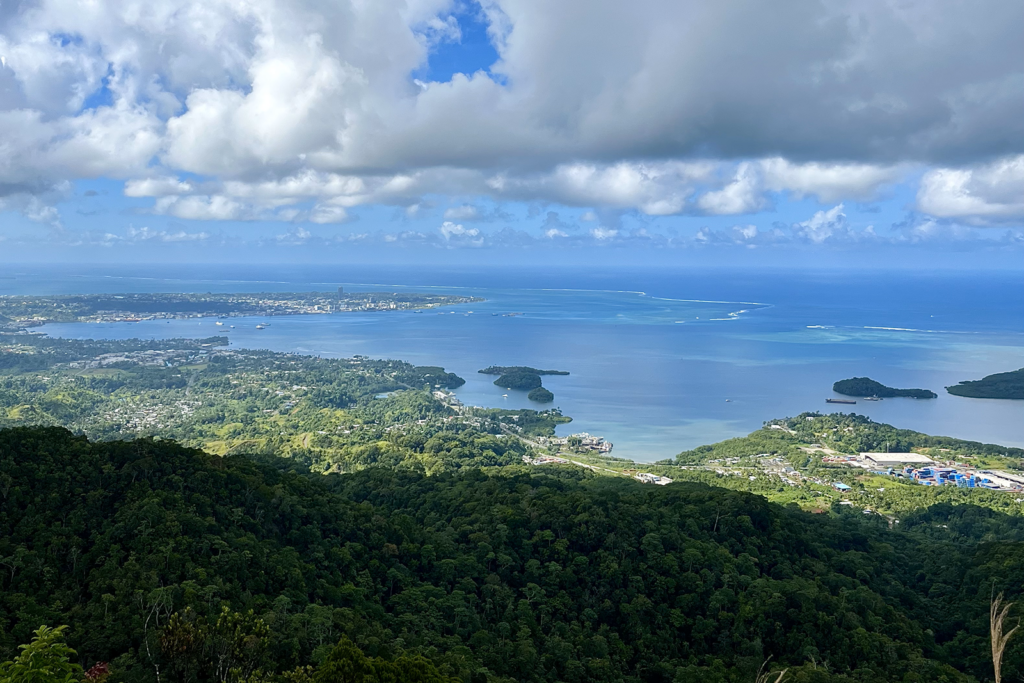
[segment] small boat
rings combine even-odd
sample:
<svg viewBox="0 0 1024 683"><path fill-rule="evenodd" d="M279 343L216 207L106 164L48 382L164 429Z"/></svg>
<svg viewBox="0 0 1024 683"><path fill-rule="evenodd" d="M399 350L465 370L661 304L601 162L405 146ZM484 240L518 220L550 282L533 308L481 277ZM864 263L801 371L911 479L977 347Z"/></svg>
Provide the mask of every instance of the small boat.
<svg viewBox="0 0 1024 683"><path fill-rule="evenodd" d="M882 399L876 396L872 396L874 397L864 397L863 400L868 401L881 401Z"/></svg>
<svg viewBox="0 0 1024 683"><path fill-rule="evenodd" d="M257 326L256 324L256 329L259 330L265 329L265 326L260 324L258 324Z"/></svg>
<svg viewBox="0 0 1024 683"><path fill-rule="evenodd" d="M503 398L507 398L508 396L508 394L503 394L503 396L502 394Z"/></svg>
<svg viewBox="0 0 1024 683"><path fill-rule="evenodd" d="M222 326L225 324L222 322L218 321L214 323L218 326Z"/></svg>
<svg viewBox="0 0 1024 683"><path fill-rule="evenodd" d="M725 402L731 402L731 399L725 399Z"/></svg>

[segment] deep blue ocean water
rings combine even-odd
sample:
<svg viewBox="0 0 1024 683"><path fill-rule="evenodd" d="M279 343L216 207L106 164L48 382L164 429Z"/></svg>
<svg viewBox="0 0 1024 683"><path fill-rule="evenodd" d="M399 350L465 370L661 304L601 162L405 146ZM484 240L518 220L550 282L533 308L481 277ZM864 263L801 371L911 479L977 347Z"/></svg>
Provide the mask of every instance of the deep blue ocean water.
<svg viewBox="0 0 1024 683"><path fill-rule="evenodd" d="M494 407L535 407L522 392L501 390L476 371L489 365L524 365L570 371L570 376L544 378L555 402L574 422L559 428L560 433L586 431L604 436L615 444L614 454L645 461L666 458L686 448L748 433L767 420L808 411L854 411L900 427L1006 445L1024 446L1024 401L969 400L944 393L943 386L1024 366L1024 273L821 272L776 270L571 269L525 268L464 269L351 266L39 267L17 266L0 270L0 294L34 294L163 291L334 291L340 284L353 291L436 291L482 296L484 302L434 311L233 319L234 329L216 326L213 319L109 324L63 324L44 327L50 335L81 338L157 338L227 334L235 346L341 357L361 354L443 366L468 380L457 392L465 403ZM894 387L929 388L941 394L936 400L891 399L848 406L826 405L834 380L865 375ZM271 322L265 330L254 329L259 322Z"/></svg>

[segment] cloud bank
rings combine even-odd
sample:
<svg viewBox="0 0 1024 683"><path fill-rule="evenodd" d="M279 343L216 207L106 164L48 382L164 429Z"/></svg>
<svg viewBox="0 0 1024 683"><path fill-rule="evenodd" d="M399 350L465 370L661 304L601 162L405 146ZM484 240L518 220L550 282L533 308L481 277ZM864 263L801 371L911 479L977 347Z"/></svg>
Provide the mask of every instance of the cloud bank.
<svg viewBox="0 0 1024 683"><path fill-rule="evenodd" d="M418 205L427 195L474 196L637 211L647 215L742 215L769 209L778 193L829 203L871 200L896 183L920 177L917 210L979 226L1024 221L1024 57L1024 5L1016 0L826 0L699 2L695 0L565 0L556 4L511 0L481 0L480 5L498 61L441 82L413 76L429 70L432 49L461 38L455 0L202 0L24 1L0 4L0 195L27 206L77 179L103 177L122 179L126 196L153 198L152 211L187 220L291 220L324 224L348 221L352 207L368 204ZM475 220L470 208L451 210L453 225Z"/></svg>

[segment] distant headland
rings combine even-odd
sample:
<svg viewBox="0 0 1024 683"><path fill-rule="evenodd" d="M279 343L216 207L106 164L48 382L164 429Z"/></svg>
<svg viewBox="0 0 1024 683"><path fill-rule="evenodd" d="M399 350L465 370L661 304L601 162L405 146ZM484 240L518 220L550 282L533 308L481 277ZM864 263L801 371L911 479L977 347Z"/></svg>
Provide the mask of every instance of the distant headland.
<svg viewBox="0 0 1024 683"><path fill-rule="evenodd" d="M937 394L931 390L923 389L896 389L866 377L856 377L835 382L833 386L833 392L849 396L886 398L905 397L920 399L932 399L937 398Z"/></svg>
<svg viewBox="0 0 1024 683"><path fill-rule="evenodd" d="M957 385L946 387L947 392L951 394L964 397L996 399L1024 399L1024 367L1018 370L988 375L980 380L968 381L962 381Z"/></svg>
<svg viewBox="0 0 1024 683"><path fill-rule="evenodd" d="M549 370L542 370L526 366L490 366L490 367L477 371L481 374L494 375L503 375L515 372L523 372L538 375L561 375L563 376L571 374L567 371Z"/></svg>

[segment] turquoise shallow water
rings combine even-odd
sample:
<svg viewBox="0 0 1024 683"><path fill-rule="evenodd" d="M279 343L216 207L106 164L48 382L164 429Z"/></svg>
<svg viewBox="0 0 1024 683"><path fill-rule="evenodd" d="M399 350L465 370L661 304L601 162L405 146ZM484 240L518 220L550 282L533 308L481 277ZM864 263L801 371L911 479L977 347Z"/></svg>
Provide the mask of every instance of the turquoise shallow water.
<svg viewBox="0 0 1024 683"><path fill-rule="evenodd" d="M494 364L519 364L571 371L569 376L544 378L559 407L575 421L559 431L589 431L615 442L615 454L643 460L660 459L697 445L747 433L766 420L812 410L827 411L832 382L846 377L868 376L893 386L931 388L941 394L937 400L894 399L843 407L898 426L1007 445L1024 446L1024 401L986 401L949 396L942 386L1024 366L1024 278L1020 273L916 275L885 273L818 273L773 271L569 270L554 272L527 269L453 270L324 267L300 269L278 267L211 272L199 269L91 270L8 270L10 279L0 280L0 293L330 290L340 285L363 290L430 289L483 296L487 301L438 311L275 317L264 331L254 327L265 319L235 319L228 333L233 345L331 356L370 355L444 366L468 379L457 393L467 404L534 408L523 393L499 389L476 370ZM205 336L226 332L210 319L114 324L48 325L48 334L82 338Z"/></svg>

